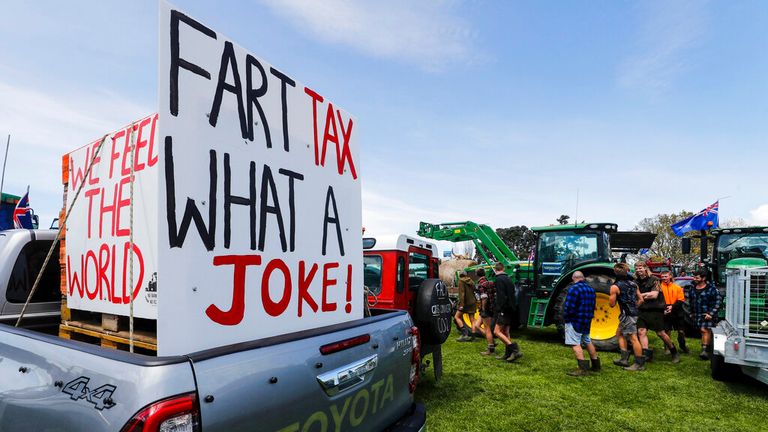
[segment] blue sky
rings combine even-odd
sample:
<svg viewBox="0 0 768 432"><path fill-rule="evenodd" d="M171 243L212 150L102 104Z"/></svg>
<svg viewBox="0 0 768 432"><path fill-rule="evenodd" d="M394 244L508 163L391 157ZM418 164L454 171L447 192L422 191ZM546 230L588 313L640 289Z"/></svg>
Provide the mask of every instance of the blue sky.
<svg viewBox="0 0 768 432"><path fill-rule="evenodd" d="M768 224L767 170L768 107L768 4L759 1L589 2L402 1L370 2L279 0L212 2L177 0L175 5L328 97L356 116L362 155L363 223L377 237L414 232L420 220L439 222L470 219L496 226L551 224L561 213L574 216L579 192L578 219L615 222L629 230L642 218L683 209L697 211L722 196L721 218ZM0 136L12 135L5 191L20 194L30 183L32 204L46 225L61 206L60 155L157 109L157 4L153 2L50 2L5 2L0 39Z"/></svg>

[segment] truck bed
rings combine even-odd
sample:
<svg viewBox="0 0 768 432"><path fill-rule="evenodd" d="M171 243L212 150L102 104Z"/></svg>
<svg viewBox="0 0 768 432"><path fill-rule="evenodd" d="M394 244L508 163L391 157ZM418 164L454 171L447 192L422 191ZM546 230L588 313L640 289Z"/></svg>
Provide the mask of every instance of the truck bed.
<svg viewBox="0 0 768 432"><path fill-rule="evenodd" d="M413 408L413 396L408 390L413 337L411 333L412 321L406 312L389 312L350 322L173 357L153 357L108 349L0 324L0 430L93 431L119 431L137 413L149 405L172 396L188 394L193 396L202 431L298 431L320 427L329 430L383 430L397 423L423 426L425 413ZM333 348L336 343L353 340L361 343L335 352L321 353L321 347Z"/></svg>

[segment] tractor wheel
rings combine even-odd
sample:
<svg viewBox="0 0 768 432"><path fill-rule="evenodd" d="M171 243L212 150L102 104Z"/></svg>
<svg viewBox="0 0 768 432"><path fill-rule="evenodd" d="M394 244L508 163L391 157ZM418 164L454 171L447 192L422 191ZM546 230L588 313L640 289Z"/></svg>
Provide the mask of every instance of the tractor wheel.
<svg viewBox="0 0 768 432"><path fill-rule="evenodd" d="M426 279L421 284L418 291L416 301L416 305L413 318L420 331L421 338L424 344L429 344L438 345L444 343L451 331L452 312L452 308L447 289L442 281L438 279Z"/></svg>
<svg viewBox="0 0 768 432"><path fill-rule="evenodd" d="M616 336L619 320L619 307L610 308L609 300L610 287L614 280L608 276L600 274L586 275L586 282L595 289L596 295L596 299L595 314L592 321L590 336L594 345L598 350L605 351L615 351L618 347L618 340ZM564 321L563 316L565 300L567 293L567 287L559 293L555 302L554 319L559 334L564 341Z"/></svg>
<svg viewBox="0 0 768 432"><path fill-rule="evenodd" d="M463 321L465 325L468 329L472 329L473 323L476 320L480 317L479 312L476 312L473 314L464 313L462 316ZM477 337L485 337L485 334L473 333ZM480 327L484 332L485 326L481 321Z"/></svg>
<svg viewBox="0 0 768 432"><path fill-rule="evenodd" d="M586 282L595 289L596 295L596 299L595 314L592 321L590 336L594 345L598 350L605 351L616 351L618 348L618 340L616 333L619 323L619 319L620 311L618 305L612 308L609 303L610 297L610 288L614 281L612 277L601 274L594 274L586 276Z"/></svg>

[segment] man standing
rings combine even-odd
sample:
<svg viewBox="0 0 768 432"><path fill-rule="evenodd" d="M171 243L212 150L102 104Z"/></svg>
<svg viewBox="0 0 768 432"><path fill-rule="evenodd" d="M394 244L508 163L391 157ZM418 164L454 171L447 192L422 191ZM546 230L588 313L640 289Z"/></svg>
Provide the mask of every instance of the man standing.
<svg viewBox="0 0 768 432"><path fill-rule="evenodd" d="M687 354L689 352L686 345L684 330L683 304L685 299L683 289L673 281L672 274L668 269L661 273L661 288L666 304L664 319L665 326L665 332L671 337L672 330L677 330L677 339L680 351Z"/></svg>
<svg viewBox="0 0 768 432"><path fill-rule="evenodd" d="M623 366L625 370L635 371L644 370L645 358L637 334L638 305L642 304L643 300L637 285L629 276L629 266L625 263L618 263L613 266L617 281L610 287L610 297L609 304L613 308L618 302L620 309L619 325L617 331L617 335L621 352L621 358L613 361L614 365ZM629 353L627 346L627 338L631 342L635 358L632 366L628 365Z"/></svg>
<svg viewBox="0 0 768 432"><path fill-rule="evenodd" d="M505 345L505 353L501 356L497 356L498 359L503 359L509 362L514 362L523 356L517 343L513 343L509 334L510 326L516 303L514 286L508 275L504 272L505 266L499 262L494 267L496 277L495 281L496 295L495 314L496 324L494 329L494 333Z"/></svg>
<svg viewBox="0 0 768 432"><path fill-rule="evenodd" d="M492 320L495 302L495 288L494 283L488 280L485 276L485 270L480 268L475 272L478 279L476 284L480 298L479 314L484 327L484 331L487 343L487 350L481 353L481 355L490 355L495 352L495 348L492 324Z"/></svg>
<svg viewBox="0 0 768 432"><path fill-rule="evenodd" d="M659 279L651 274L650 270L645 263L641 261L635 264L635 272L636 282L644 302L639 306L637 326L638 328L638 336L643 350L643 354L648 362L652 361L653 357L653 350L649 349L649 342L647 333L649 329L655 331L656 333L670 351L672 355L672 363L679 363L680 359L676 348L672 342L669 336L664 330L664 311L666 307L666 303L660 287Z"/></svg>
<svg viewBox="0 0 768 432"><path fill-rule="evenodd" d="M465 325L463 318L463 314L469 314L471 322L476 311L476 301L474 293L474 281L469 277L465 271L461 271L459 275L458 289L459 291L457 308L454 319L462 335L456 340L459 342L469 342L474 341L474 335L470 329Z"/></svg>
<svg viewBox="0 0 768 432"><path fill-rule="evenodd" d="M601 369L599 357L590 337L591 323L594 315L596 295L594 289L586 282L582 272L576 271L572 276L573 283L568 289L563 310L565 326L565 344L572 346L579 368L567 374L573 376L584 376L589 374L590 370L596 372ZM582 348L582 344L586 345L591 360L585 360Z"/></svg>
<svg viewBox="0 0 768 432"><path fill-rule="evenodd" d="M714 285L707 282L707 270L700 269L694 272L692 286L688 288L687 296L690 302L691 310L691 317L695 327L700 329L701 335L701 344L702 348L699 358L703 360L709 360L708 348L712 340L712 333L711 328L714 327L720 303L720 297L719 293Z"/></svg>

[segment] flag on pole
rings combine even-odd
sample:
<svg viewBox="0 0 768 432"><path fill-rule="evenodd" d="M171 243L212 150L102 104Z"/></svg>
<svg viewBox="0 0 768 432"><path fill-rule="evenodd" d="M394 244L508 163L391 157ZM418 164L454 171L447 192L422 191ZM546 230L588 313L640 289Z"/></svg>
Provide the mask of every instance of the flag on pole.
<svg viewBox="0 0 768 432"><path fill-rule="evenodd" d="M718 227L718 223L719 201L716 202L697 213L689 217L675 223L670 226L677 236L682 236L685 232L692 231L706 230Z"/></svg>
<svg viewBox="0 0 768 432"><path fill-rule="evenodd" d="M29 188L28 186L27 191L17 204L13 214L14 229L33 229L32 210L29 205Z"/></svg>

